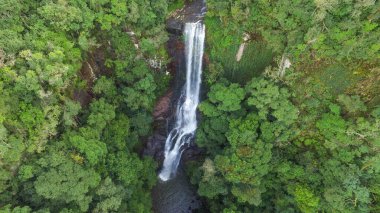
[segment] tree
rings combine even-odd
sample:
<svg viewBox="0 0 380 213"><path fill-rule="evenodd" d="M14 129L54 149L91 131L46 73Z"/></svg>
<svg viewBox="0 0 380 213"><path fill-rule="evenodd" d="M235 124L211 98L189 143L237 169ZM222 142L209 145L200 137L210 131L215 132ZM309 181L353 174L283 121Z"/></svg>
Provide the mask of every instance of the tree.
<svg viewBox="0 0 380 213"><path fill-rule="evenodd" d="M115 118L115 108L113 105L106 103L105 99L101 97L101 99L95 101L91 103L90 108L91 113L90 114L88 118L88 124L95 128L100 130L104 129L107 124L108 123Z"/></svg>
<svg viewBox="0 0 380 213"><path fill-rule="evenodd" d="M122 90L124 96L124 100L132 111L135 111L139 109L144 109L150 111L153 109L153 105L155 97L155 91L157 87L155 83L154 84L154 79L153 74L149 73L149 69L145 63L138 62L132 69L131 72L126 74L125 76L128 87L124 87Z"/></svg>
<svg viewBox="0 0 380 213"><path fill-rule="evenodd" d="M226 86L222 84L215 84L210 88L210 92L208 94L209 99L211 103L218 104L216 109L223 111L235 111L241 109L240 104L241 102L244 98L244 89L240 88L238 84L231 84L228 86Z"/></svg>
<svg viewBox="0 0 380 213"><path fill-rule="evenodd" d="M70 142L74 148L76 148L79 152L84 154L90 165L95 165L105 158L105 157L107 153L107 149L106 144L100 141L98 141L94 139L87 139L87 140L83 137L78 135L74 135L70 137Z"/></svg>
<svg viewBox="0 0 380 213"><path fill-rule="evenodd" d="M315 196L313 192L309 189L305 187L298 185L295 187L293 194L294 192L295 201L298 207L301 211L306 213L309 212L314 212L318 210L319 206L319 198Z"/></svg>
<svg viewBox="0 0 380 213"><path fill-rule="evenodd" d="M68 203L72 202L76 204L82 212L87 211L92 198L88 193L100 183L100 175L92 169L86 169L57 153L52 153L52 154L38 160L37 164L39 165L41 172L36 174L36 179L34 182L34 186L37 194L50 201L47 202L62 201Z"/></svg>
<svg viewBox="0 0 380 213"><path fill-rule="evenodd" d="M85 1L71 0L22 2L17 0L0 1L0 34L2 38L0 42L0 204L8 212L73 212L150 211L150 203L149 192L155 181L155 165L151 160L141 159L136 153L137 147L141 146L140 137L150 133L151 113L156 95L156 89L164 74L158 72L153 74L144 57L165 57L164 44L167 39L164 23L168 5L166 0L154 1L119 0L105 1ZM81 71L83 63L93 63L99 68L96 72L98 79L94 84L82 84L85 77ZM108 167L109 159L120 153L121 159L126 159L131 165L116 162L112 169ZM140 179L128 183L128 193L121 189L121 182L129 179ZM78 104L83 102L78 94L88 92L89 104ZM136 172L130 175L121 169L137 165ZM133 38L124 31L136 32ZM134 47L135 41L140 43L139 50ZM105 187L111 188L110 193L105 193ZM160 87L162 91L166 84Z"/></svg>
<svg viewBox="0 0 380 213"><path fill-rule="evenodd" d="M121 185L116 185L112 182L111 178L107 177L101 184L99 188L97 189L96 194L98 197L99 201L94 210L94 212L113 212L118 210L121 205L123 198L124 197L126 192Z"/></svg>
<svg viewBox="0 0 380 213"><path fill-rule="evenodd" d="M76 117L76 115L80 112L81 108L80 104L71 100L66 100L63 115L63 121L65 126L74 126L74 128L77 124Z"/></svg>

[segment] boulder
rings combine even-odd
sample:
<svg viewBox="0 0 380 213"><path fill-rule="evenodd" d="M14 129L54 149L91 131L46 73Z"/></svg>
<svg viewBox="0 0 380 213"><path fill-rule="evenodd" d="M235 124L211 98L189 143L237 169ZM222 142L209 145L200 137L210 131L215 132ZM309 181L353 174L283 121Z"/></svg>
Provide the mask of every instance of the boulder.
<svg viewBox="0 0 380 213"><path fill-rule="evenodd" d="M170 89L166 94L159 99L154 108L154 110L153 114L154 120L165 120L170 116L171 106L171 101L173 94L173 93Z"/></svg>

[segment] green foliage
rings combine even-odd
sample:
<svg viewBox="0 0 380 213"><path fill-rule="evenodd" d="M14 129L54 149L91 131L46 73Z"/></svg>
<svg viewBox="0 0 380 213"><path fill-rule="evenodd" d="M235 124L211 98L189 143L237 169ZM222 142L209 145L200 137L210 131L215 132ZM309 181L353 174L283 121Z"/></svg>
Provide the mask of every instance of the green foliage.
<svg viewBox="0 0 380 213"><path fill-rule="evenodd" d="M154 76L150 73L148 68L146 64L139 61L132 69L132 70L123 76L126 82L130 86L122 88L122 92L124 96L124 100L130 109L133 110L144 109L149 111L153 109L153 105L154 101L156 87L157 87L154 81Z"/></svg>
<svg viewBox="0 0 380 213"><path fill-rule="evenodd" d="M81 108L80 104L76 102L70 101L72 100L68 100L65 102L65 106L63 115L63 119L64 125L69 126L76 126L77 124L76 119L75 119L77 114L80 112Z"/></svg>
<svg viewBox="0 0 380 213"><path fill-rule="evenodd" d="M279 54L288 53L296 60L307 60L311 57L318 60L337 60L351 63L365 60L373 62L377 61L380 49L375 39L379 37L380 29L377 23L379 19L377 13L379 6L375 1L350 2L339 0L331 2L323 1L290 1L282 0L273 2L261 1L243 1L211 0L207 2L208 8L206 23L212 31L208 37L208 40L212 46L211 55L223 55L225 51L215 51L214 43L223 49L224 44L229 47L239 44L244 32L249 34L252 40L263 42L275 53Z"/></svg>
<svg viewBox="0 0 380 213"><path fill-rule="evenodd" d="M216 169L214 164L212 160L208 159L206 159L202 166L203 175L202 179L199 184L199 189L198 191L199 195L204 196L210 198L214 198L218 195L226 195L228 192L226 187L225 186L225 182L222 178L215 176L216 173Z"/></svg>
<svg viewBox="0 0 380 213"><path fill-rule="evenodd" d="M0 210L1 213L29 213L31 212L31 208L27 206L23 207L18 207L12 208L11 205L7 205L7 206L2 207Z"/></svg>
<svg viewBox="0 0 380 213"><path fill-rule="evenodd" d="M314 195L312 191L310 191L310 189L302 187L303 186L297 185L294 190L294 193L295 201L298 207L301 211L306 213L309 212L314 212L318 210L319 202L319 198Z"/></svg>
<svg viewBox="0 0 380 213"><path fill-rule="evenodd" d="M138 113L132 119L132 126L137 134L140 136L147 136L150 132L151 129L146 127L152 126L151 125L152 121L153 122L152 118L149 114L145 113Z"/></svg>
<svg viewBox="0 0 380 213"><path fill-rule="evenodd" d="M229 127L229 121L228 117L224 116L219 116L215 117L211 115L206 115L210 117L210 118L203 120L197 132L197 144L201 147L207 147L207 151L209 152L218 153L218 151L221 151L215 146L223 146L226 142L227 140L225 134L228 131ZM202 110L202 113L206 114L204 110ZM203 106L203 102L201 106Z"/></svg>
<svg viewBox="0 0 380 213"><path fill-rule="evenodd" d="M83 22L82 18L82 14L79 8L65 4L63 1L59 1L56 3L48 3L42 7L38 8L38 12L44 20L46 20L47 24L52 26L53 29L58 30L71 31L69 30L75 31L79 30L81 22Z"/></svg>
<svg viewBox="0 0 380 213"><path fill-rule="evenodd" d="M199 182L199 193L216 202L222 194L232 196L241 206L248 205L259 206L262 202L262 195L266 190L264 178L271 170L272 149L275 142L284 141L290 137L283 133L296 121L298 113L296 107L289 101L290 93L284 88L280 88L273 83L264 79L253 79L247 84L245 90L235 83L227 87L220 83L212 85L208 94L209 99L200 105L200 110L205 116L197 134L197 144L206 148L214 159L205 161L203 165ZM219 207L214 211L221 211Z"/></svg>
<svg viewBox="0 0 380 213"><path fill-rule="evenodd" d="M375 106L371 115L368 100L376 103L376 95L370 95L366 88L375 88L368 85L379 80L368 72L377 69L379 54L375 38L380 36L377 11L380 5L374 1L351 2L347 1L245 1L209 0L205 23L208 30L206 51L210 60L205 77L209 85L208 97L199 107L203 117L197 132L197 144L206 149L207 157L202 166L192 170L192 181L198 184L198 193L206 198L210 212L375 212L379 210L378 197L378 160L379 128L378 111ZM276 78L275 81L256 77L270 64L273 68L272 58L275 54L284 56L290 59L292 66L283 78ZM245 34L249 36L242 60L237 62L235 56ZM242 86L231 86L223 77ZM358 85L359 79L366 83ZM241 87L245 90L239 96Z"/></svg>
<svg viewBox="0 0 380 213"><path fill-rule="evenodd" d="M89 203L91 202L91 197L87 195L90 189L98 185L100 180L100 176L93 169L85 170L70 160L57 154L53 154L41 159L36 163L45 170L38 174L34 183L36 193L49 200L60 200L68 203L73 202L77 204L81 211L87 211Z"/></svg>
<svg viewBox="0 0 380 213"><path fill-rule="evenodd" d="M243 42L243 32L241 28L237 28L235 24L221 23L217 18L206 17L205 22L208 30L207 37L207 42L210 49L210 56L212 60L207 73L206 71L207 78L213 81L220 77L224 77L235 83L244 84L253 77L259 76L272 61L273 57L271 50L267 48L265 44L261 42L245 42L245 46L241 60L237 62L236 57L239 47ZM226 25L222 28L220 26L222 25Z"/></svg>
<svg viewBox="0 0 380 213"><path fill-rule="evenodd" d="M169 14L172 12L176 11L175 10L183 8L185 4L185 0L172 0L172 3L169 4L168 10Z"/></svg>
<svg viewBox="0 0 380 213"><path fill-rule="evenodd" d="M338 97L338 101L342 104L347 112L352 114L355 113L360 112L364 112L368 109L367 108L363 102L361 101L359 96L355 96L339 95Z"/></svg>
<svg viewBox="0 0 380 213"><path fill-rule="evenodd" d="M316 70L317 73L315 74L318 81L320 81L326 88L330 93L338 95L344 93L358 78L358 76L353 74L349 68L343 66L338 64L334 64L321 69L322 70Z"/></svg>
<svg viewBox="0 0 380 213"><path fill-rule="evenodd" d="M121 205L125 193L126 193L122 186L118 185L116 185L112 182L111 178L107 177L97 190L96 194L101 202L99 202L94 210L94 212L108 212L117 211Z"/></svg>
<svg viewBox="0 0 380 213"><path fill-rule="evenodd" d="M267 48L264 43L257 43L251 43L245 44L244 52L240 61L238 63L236 60L236 55L238 51L238 46L231 47L226 51L222 51L219 61L223 64L224 70L223 76L228 79L232 82L236 82L242 84L246 83L249 79L260 76L263 72L267 66L271 64L273 60L273 55L270 49Z"/></svg>
<svg viewBox="0 0 380 213"><path fill-rule="evenodd" d="M222 84L215 84L210 88L210 92L208 94L209 99L211 103L216 104L217 104L217 110L224 111L235 111L241 109L240 104L241 102L244 98L244 90L237 84L231 84L228 86L226 86ZM208 109L206 108L210 105L205 104L205 105L201 107L201 110L207 113Z"/></svg>
<svg viewBox="0 0 380 213"><path fill-rule="evenodd" d="M109 79L104 76L100 77L102 78L97 79L96 83L93 88L94 93L100 95L101 95L107 99L114 99L117 94L117 89L113 80L111 79Z"/></svg>
<svg viewBox="0 0 380 213"><path fill-rule="evenodd" d="M204 199L210 212L380 212L380 191L379 182L380 109L368 86L378 82L377 71L380 48L379 3L371 0L359 1L333 0L251 1L207 0L208 10L205 20L207 30L206 63L207 98L199 107L202 117L195 142L205 150L206 159L194 164L192 182L198 186L198 192ZM153 71L148 64L149 59L168 61L165 46L168 37L165 31L167 13L184 6L183 0L111 0L83 1L75 0L40 1L0 0L0 212L152 212L150 192L156 181L156 164L152 159L140 157L143 139L151 133L152 111L156 98L166 90L170 77L157 70ZM258 77L268 65L275 67L273 58L283 54L291 60L292 66L284 78L275 81ZM81 69L85 63L93 63L91 80ZM240 62L236 61L237 49L244 42L246 47ZM248 41L242 41L246 33Z"/></svg>
<svg viewBox="0 0 380 213"><path fill-rule="evenodd" d="M25 181L33 177L34 177L34 167L30 165L24 165L20 167L18 173L18 177L21 181Z"/></svg>
<svg viewBox="0 0 380 213"><path fill-rule="evenodd" d="M104 140L107 144L111 145L107 147L118 150L123 150L127 147L132 148L135 144L130 142L133 142L131 141L126 141L127 138L131 133L130 127L131 123L129 118L123 114L117 116L115 120L112 121L104 131L103 134Z"/></svg>
<svg viewBox="0 0 380 213"><path fill-rule="evenodd" d="M0 2L0 117L0 212L93 212L146 212L151 210L150 190L155 182L155 163L150 160L140 158L136 153L137 147L142 147L140 137L150 133L151 113L156 96L156 89L165 74L150 69L146 61L156 56L161 60L166 61L163 45L167 39L164 23L168 6L172 1L163 0L153 1L120 0L102 1L59 0L55 1L30 1L9 0ZM91 64L91 80L81 67ZM140 49L135 49L134 42L138 42ZM159 89L164 91L167 84L163 84ZM116 156L127 161L120 163ZM136 33L132 37L126 31ZM134 169L132 173L125 172L129 169Z"/></svg>
<svg viewBox="0 0 380 213"><path fill-rule="evenodd" d="M291 95L286 88L281 88L271 82L267 81L263 79L258 79L254 78L253 80L246 85L246 90L250 95L247 101L248 105L257 108L259 115L261 119L265 120L270 113L273 116L280 122L287 124L293 123L297 118L298 113L297 110L292 103L288 100L291 96Z"/></svg>
<svg viewBox="0 0 380 213"><path fill-rule="evenodd" d="M154 171L156 166L152 159L146 159L142 160L138 158L137 154L127 153L124 151L120 151L109 155L107 164L112 172L121 183L126 187L134 193L130 195L131 199L128 202L129 208L131 211L140 212L149 212L151 208L150 199L150 193L146 191L139 190L139 188L146 188L151 189L156 181L156 175Z"/></svg>
<svg viewBox="0 0 380 213"><path fill-rule="evenodd" d="M76 135L77 136L73 136L70 138L70 142L74 148L75 147L80 152L84 154L90 165L94 165L97 164L102 158L103 160L106 155L107 151L106 146L103 142L92 139L87 140L84 138L80 136Z"/></svg>
<svg viewBox="0 0 380 213"><path fill-rule="evenodd" d="M334 149L338 144L335 142L338 142L342 143L348 140L345 133L346 133L346 122L338 115L332 114L328 113L330 114L326 114L322 115L322 119L318 121L317 120L316 126L319 130L322 135L329 141L326 141L326 146L330 146L328 148Z"/></svg>
<svg viewBox="0 0 380 213"><path fill-rule="evenodd" d="M107 123L115 118L115 107L110 104L106 103L104 99L100 99L91 103L90 110L91 112L88 118L88 124L98 129L103 129L107 124Z"/></svg>
<svg viewBox="0 0 380 213"><path fill-rule="evenodd" d="M376 199L377 191L369 183L378 182L377 154L376 148L380 137L377 109L375 109L372 117L362 117L368 108L357 96L340 95L336 101L329 94L318 100L314 92L309 96L294 96L292 90L270 80L259 78L254 78L245 85L241 98L235 100L234 110L225 106L233 95L223 95L230 92L225 81L213 83L208 93L208 99L201 103L202 122L197 133L197 145L206 148L208 156L201 167L192 170L192 181L198 184L198 193L206 198L210 212L299 212L316 212L320 211L331 212L367 212L378 207ZM242 87L236 86L233 91L238 91Z"/></svg>

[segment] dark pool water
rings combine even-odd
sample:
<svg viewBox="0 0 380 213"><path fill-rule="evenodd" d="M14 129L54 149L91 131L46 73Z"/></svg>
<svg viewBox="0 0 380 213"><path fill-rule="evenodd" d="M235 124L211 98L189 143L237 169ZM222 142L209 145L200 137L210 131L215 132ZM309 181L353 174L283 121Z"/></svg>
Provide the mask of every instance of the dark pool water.
<svg viewBox="0 0 380 213"><path fill-rule="evenodd" d="M168 181L164 182L158 180L158 182L152 191L153 209L155 213L190 213L195 211L201 209L201 202L199 198L196 193L194 186L191 185L189 180L182 169L180 167L178 171L176 177Z"/></svg>

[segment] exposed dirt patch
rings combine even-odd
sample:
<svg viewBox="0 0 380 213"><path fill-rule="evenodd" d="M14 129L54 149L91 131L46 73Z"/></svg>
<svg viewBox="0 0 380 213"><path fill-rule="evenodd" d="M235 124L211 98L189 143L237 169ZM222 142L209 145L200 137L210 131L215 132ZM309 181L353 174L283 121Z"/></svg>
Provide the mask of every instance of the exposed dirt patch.
<svg viewBox="0 0 380 213"><path fill-rule="evenodd" d="M375 106L380 104L380 97L379 93L380 89L380 68L375 68L370 70L368 75L363 79L356 84L358 85L355 85L354 93L356 93L360 95L363 99L366 102L371 106Z"/></svg>
<svg viewBox="0 0 380 213"><path fill-rule="evenodd" d="M76 89L73 94L73 100L74 100L80 103L82 107L87 106L91 101L94 96L92 89L94 85L95 80L101 75L109 75L113 72L104 65L105 59L105 55L102 46L91 53L89 53L86 60L82 64L81 71L80 69L79 75L80 79L86 82L85 88L80 89Z"/></svg>

